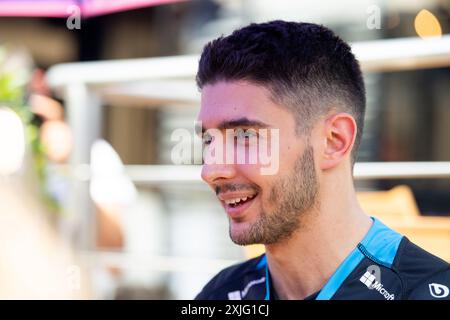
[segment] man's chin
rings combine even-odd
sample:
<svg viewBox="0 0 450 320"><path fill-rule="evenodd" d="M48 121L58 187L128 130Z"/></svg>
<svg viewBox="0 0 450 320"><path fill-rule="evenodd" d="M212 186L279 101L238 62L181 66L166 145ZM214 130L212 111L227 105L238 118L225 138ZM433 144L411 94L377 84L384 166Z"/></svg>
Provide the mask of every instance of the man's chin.
<svg viewBox="0 0 450 320"><path fill-rule="evenodd" d="M241 237L233 237L235 238L231 238L232 242L237 245L242 246L246 246L256 244L258 243L251 240Z"/></svg>
<svg viewBox="0 0 450 320"><path fill-rule="evenodd" d="M231 240L236 244L242 246L256 244L263 242L259 235L254 232L248 222L238 223L234 222L230 222L230 230L229 232Z"/></svg>

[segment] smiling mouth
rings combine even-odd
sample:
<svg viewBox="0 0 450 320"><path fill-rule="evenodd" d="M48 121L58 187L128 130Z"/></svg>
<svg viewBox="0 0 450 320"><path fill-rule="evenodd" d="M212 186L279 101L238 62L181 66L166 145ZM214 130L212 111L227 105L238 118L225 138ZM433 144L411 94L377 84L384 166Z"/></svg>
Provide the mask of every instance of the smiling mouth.
<svg viewBox="0 0 450 320"><path fill-rule="evenodd" d="M242 197L233 198L233 199L224 200L224 203L232 208L237 208L249 202L257 196L257 194L253 194L253 195Z"/></svg>

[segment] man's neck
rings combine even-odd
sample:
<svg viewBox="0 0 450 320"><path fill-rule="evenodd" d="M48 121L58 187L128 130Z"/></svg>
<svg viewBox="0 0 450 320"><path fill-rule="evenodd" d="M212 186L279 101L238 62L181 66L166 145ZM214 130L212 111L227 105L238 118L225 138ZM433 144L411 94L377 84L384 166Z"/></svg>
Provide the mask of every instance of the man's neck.
<svg viewBox="0 0 450 320"><path fill-rule="evenodd" d="M354 198L349 197L348 201L333 207L326 208L324 204L310 212L306 212L302 215L299 229L288 239L278 243L266 246L266 253L273 287L280 299L302 299L320 290L338 267L364 237L370 228L372 221L361 209ZM344 206L348 207L343 212Z"/></svg>

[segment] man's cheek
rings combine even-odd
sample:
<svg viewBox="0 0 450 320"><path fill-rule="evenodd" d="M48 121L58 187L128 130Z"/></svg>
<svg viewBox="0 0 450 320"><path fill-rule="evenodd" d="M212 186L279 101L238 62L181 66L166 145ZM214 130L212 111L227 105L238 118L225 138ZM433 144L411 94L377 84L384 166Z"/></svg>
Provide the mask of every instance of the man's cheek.
<svg viewBox="0 0 450 320"><path fill-rule="evenodd" d="M267 176L272 176L277 174L279 170L280 158L281 147L280 146L279 129L269 129L265 135L263 131L258 141L258 163L261 167L260 170L260 174Z"/></svg>
<svg viewBox="0 0 450 320"><path fill-rule="evenodd" d="M254 183L259 185L259 182L264 181L264 177L261 173L261 165L259 164L241 164L236 166L237 169L246 179Z"/></svg>

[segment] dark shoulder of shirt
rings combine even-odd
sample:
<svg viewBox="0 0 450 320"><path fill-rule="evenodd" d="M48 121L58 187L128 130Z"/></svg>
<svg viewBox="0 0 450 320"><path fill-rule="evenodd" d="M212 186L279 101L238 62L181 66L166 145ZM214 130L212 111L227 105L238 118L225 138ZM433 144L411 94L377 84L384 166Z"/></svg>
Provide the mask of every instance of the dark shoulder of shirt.
<svg viewBox="0 0 450 320"><path fill-rule="evenodd" d="M450 285L450 264L413 243L408 238L404 237L397 252L392 268L398 273L403 285L403 299L424 300L437 298L438 299L446 298L445 300L450 299L448 292ZM447 290L447 297L440 297L440 290Z"/></svg>
<svg viewBox="0 0 450 320"><path fill-rule="evenodd" d="M398 300L446 300L450 299L449 289L450 287L450 264L413 243L408 238L403 236L391 265L387 265L378 259L369 252L363 251L364 258L353 270L343 282L333 296L332 299L343 300L371 300L375 299ZM381 277L379 281L375 281L374 285L367 284L366 276L369 269L373 269L374 265L378 266Z"/></svg>
<svg viewBox="0 0 450 320"><path fill-rule="evenodd" d="M222 270L207 283L199 294L194 298L197 300L228 300L228 293L235 291L242 290L242 285L250 281L254 281L255 277L258 273L265 277L265 267L261 263L261 261L264 256L264 254L255 258L233 265Z"/></svg>

